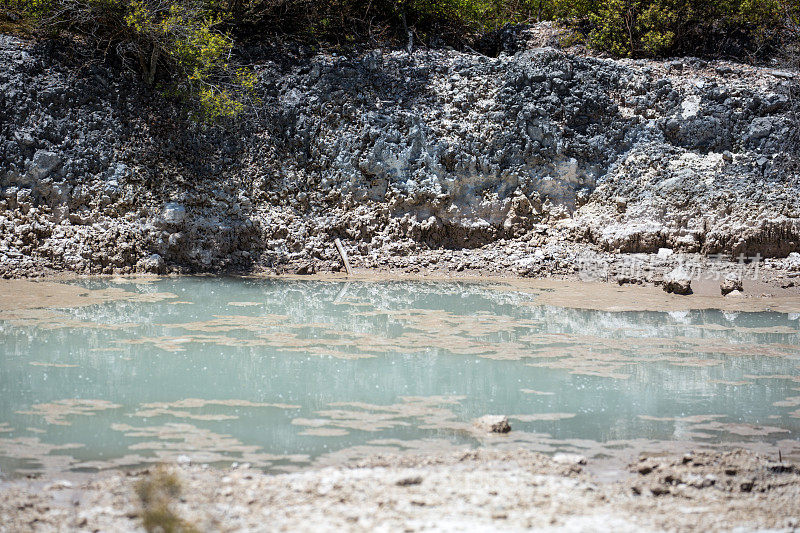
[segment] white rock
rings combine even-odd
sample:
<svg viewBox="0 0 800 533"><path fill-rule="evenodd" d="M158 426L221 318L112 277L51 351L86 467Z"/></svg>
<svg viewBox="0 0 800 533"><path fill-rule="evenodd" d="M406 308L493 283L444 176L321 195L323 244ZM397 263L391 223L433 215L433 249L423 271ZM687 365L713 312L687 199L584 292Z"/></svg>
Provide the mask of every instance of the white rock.
<svg viewBox="0 0 800 533"><path fill-rule="evenodd" d="M786 259L787 264L787 268L791 270L800 270L800 253L796 252L791 252Z"/></svg>
<svg viewBox="0 0 800 533"><path fill-rule="evenodd" d="M743 292L743 285L741 277L738 273L732 272L726 275L723 281L720 285L721 295L727 295L735 291L739 292Z"/></svg>
<svg viewBox="0 0 800 533"><path fill-rule="evenodd" d="M692 294L691 283L691 277L687 271L681 266L679 266L665 276L663 288L667 293L672 293L682 295L687 295Z"/></svg>
<svg viewBox="0 0 800 533"><path fill-rule="evenodd" d="M511 430L511 426L509 424L507 416L499 415L486 415L473 421L473 425L478 428L486 431L490 433L507 433Z"/></svg>
<svg viewBox="0 0 800 533"><path fill-rule="evenodd" d="M562 453L556 453L552 458L553 461L559 464L574 465L585 465L587 461L586 457L578 454Z"/></svg>

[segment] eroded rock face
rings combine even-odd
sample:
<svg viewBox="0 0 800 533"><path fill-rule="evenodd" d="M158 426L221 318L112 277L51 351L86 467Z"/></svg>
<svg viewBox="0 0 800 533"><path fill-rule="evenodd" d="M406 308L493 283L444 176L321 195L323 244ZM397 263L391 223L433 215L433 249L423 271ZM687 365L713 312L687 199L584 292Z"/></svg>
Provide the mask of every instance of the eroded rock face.
<svg viewBox="0 0 800 533"><path fill-rule="evenodd" d="M515 34L514 54L494 58L445 50L373 51L352 57L299 53L288 62L259 61L259 111L231 131L184 122L180 111L120 72L72 64L9 37L0 37L0 270L8 276L42 268L88 272L131 272L158 253L167 269L189 271L310 266L318 271L338 264L332 240L340 237L356 265L369 266L433 249L458 250L506 242L496 269L535 271L540 257L513 257L513 250L536 247L547 261L552 247L588 246L606 252L724 253L781 257L800 249L800 179L798 161L796 79L758 68L686 58L678 69L665 62L596 59L539 46L542 27Z"/></svg>
<svg viewBox="0 0 800 533"><path fill-rule="evenodd" d="M186 216L186 210L183 205L176 203L169 203L165 205L163 213L163 220L165 224L174 225L178 225L182 223Z"/></svg>

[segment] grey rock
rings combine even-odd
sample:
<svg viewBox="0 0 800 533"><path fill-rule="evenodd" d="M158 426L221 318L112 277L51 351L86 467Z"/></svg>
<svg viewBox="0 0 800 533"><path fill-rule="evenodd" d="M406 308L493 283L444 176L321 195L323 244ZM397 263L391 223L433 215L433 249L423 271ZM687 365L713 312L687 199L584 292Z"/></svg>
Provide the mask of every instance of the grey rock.
<svg viewBox="0 0 800 533"><path fill-rule="evenodd" d="M30 181L37 181L46 177L56 168L61 164L61 157L57 154L53 152L42 150L35 151L35 153L31 162L30 162L26 176Z"/></svg>
<svg viewBox="0 0 800 533"><path fill-rule="evenodd" d="M794 79L796 76L796 74L792 72L783 70L774 70L769 73L773 76L784 79Z"/></svg>
<svg viewBox="0 0 800 533"><path fill-rule="evenodd" d="M14 134L14 136L21 145L28 147L35 145L36 141L29 131L19 131Z"/></svg>
<svg viewBox="0 0 800 533"><path fill-rule="evenodd" d="M769 117L758 117L753 120L747 134L749 140L758 140L768 136L773 131L773 120Z"/></svg>
<svg viewBox="0 0 800 533"><path fill-rule="evenodd" d="M159 274L164 274L166 271L166 267L164 259L158 254L153 254L141 260L137 265L137 270L148 273Z"/></svg>
<svg viewBox="0 0 800 533"><path fill-rule="evenodd" d="M615 61L520 45L495 58L443 49L417 53L372 51L360 56L307 55L291 70L266 59L258 68L262 108L233 131L183 122L178 109L147 93L121 72L106 67L76 79L73 65L15 38L0 37L0 95L3 111L0 133L0 181L4 191L4 227L44 227L33 232L23 254L39 266L93 272L133 270L144 249L189 272L251 267L294 271L305 262L329 269L336 259L329 238L340 235L357 260L375 267L420 268L410 257L442 250L456 269L516 269L521 274L574 273L574 254L585 247L601 253L655 253L665 247L681 253L762 255L783 258L800 248L800 151L792 135L800 103L792 97L788 78L763 68L686 58L675 61ZM150 132L148 120L157 105L157 115L176 126L168 138ZM561 247L540 261L524 261L536 248ZM30 188L32 196L19 205L9 186ZM696 72L697 67L725 73L708 83ZM0 260L0 274L16 271L10 260Z"/></svg>
<svg viewBox="0 0 800 533"><path fill-rule="evenodd" d="M297 267L296 274L301 275L311 275L316 273L316 266L311 262L306 261L302 263Z"/></svg>
<svg viewBox="0 0 800 533"><path fill-rule="evenodd" d="M186 216L186 210L184 206L178 203L167 203L164 207L162 214L162 219L166 224L177 225L182 223Z"/></svg>

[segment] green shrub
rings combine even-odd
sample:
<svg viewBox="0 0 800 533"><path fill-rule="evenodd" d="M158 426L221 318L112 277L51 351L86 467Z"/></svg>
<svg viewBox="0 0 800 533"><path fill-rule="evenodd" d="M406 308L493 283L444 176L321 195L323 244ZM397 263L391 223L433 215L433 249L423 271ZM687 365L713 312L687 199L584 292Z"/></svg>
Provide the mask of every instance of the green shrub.
<svg viewBox="0 0 800 533"><path fill-rule="evenodd" d="M746 53L757 55L761 52L771 53L785 39L797 41L796 30L793 37L786 35L793 16L797 16L797 4L791 0L603 0L586 7L584 13L574 10L570 14L575 18L582 18L590 22L589 43L593 48L619 56L646 57L685 53L710 53L720 55L739 55Z"/></svg>
<svg viewBox="0 0 800 533"><path fill-rule="evenodd" d="M6 5L51 32L68 31L84 39L100 40L104 50L113 50L139 70L147 84L161 83L170 94L181 96L194 104L197 116L205 120L218 120L241 114L252 99L254 84L253 72L242 72L233 59L234 41L268 45L280 34L296 39L343 46L367 42L406 46L410 40L415 44L470 45L482 34L507 24L549 20L564 21L593 48L616 56L647 57L685 54L720 56L785 56L797 65L800 52L800 0L268 0L0 0L0 5Z"/></svg>
<svg viewBox="0 0 800 533"><path fill-rule="evenodd" d="M247 78L230 61L233 40L228 33L220 29L229 15L227 7L211 0L11 0L17 9L40 27L51 32L68 32L84 38L96 39L107 48L118 50L124 61L132 60L149 86L160 80L167 93L183 97L197 106L197 116L213 120L235 116L244 109L243 101L254 85L238 83Z"/></svg>

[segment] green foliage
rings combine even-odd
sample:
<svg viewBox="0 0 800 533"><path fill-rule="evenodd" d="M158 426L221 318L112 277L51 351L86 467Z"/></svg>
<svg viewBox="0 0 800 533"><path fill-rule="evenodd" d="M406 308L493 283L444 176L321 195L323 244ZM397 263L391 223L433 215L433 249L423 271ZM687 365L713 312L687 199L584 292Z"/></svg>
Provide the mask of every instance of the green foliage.
<svg viewBox="0 0 800 533"><path fill-rule="evenodd" d="M415 13L418 20L454 20L474 31L484 31L491 30L506 24L530 21L537 2L530 0L438 0L413 0L409 5L411 11Z"/></svg>
<svg viewBox="0 0 800 533"><path fill-rule="evenodd" d="M594 28L589 37L592 44L597 48L606 50L615 55L628 55L633 45L634 36L638 30L637 25L637 15L642 2L635 0L606 0L596 12L589 13L589 18Z"/></svg>
<svg viewBox="0 0 800 533"><path fill-rule="evenodd" d="M100 40L104 50L116 50L126 62L134 64L148 84L159 84L169 94L181 97L194 105L195 117L213 122L240 115L254 99L255 75L235 64L234 42L245 41L268 44L276 35L289 34L293 38L346 46L356 43L389 41L401 46L427 44L471 45L480 35L508 24L558 19L572 30L563 40L570 44L582 38L590 47L616 56L647 57L683 54L775 56L782 53L800 63L800 0L268 0L10 0L0 0L50 32L66 31L88 40Z"/></svg>
<svg viewBox="0 0 800 533"><path fill-rule="evenodd" d="M53 11L53 4L52 0L30 0L26 1L16 0L12 0L9 3L9 7L19 11L35 19L46 16Z"/></svg>
<svg viewBox="0 0 800 533"><path fill-rule="evenodd" d="M344 42L377 36L395 36L402 45L410 31L418 41L469 43L469 36L492 30L507 24L559 19L583 33L590 47L618 56L647 57L685 53L742 55L746 53L774 52L791 32L789 26L797 27L798 0L369 0L321 0L310 4L302 0L277 0L271 4L275 18L279 10L283 15L282 21L309 20L307 25L289 25L295 33L305 33L317 39ZM798 42L795 29L791 42ZM305 12L300 16L300 5Z"/></svg>
<svg viewBox="0 0 800 533"><path fill-rule="evenodd" d="M161 80L168 94L182 97L199 107L197 115L205 119L216 120L237 116L244 108L243 98L255 89L253 82L246 86L235 83L246 78L230 61L233 40L229 34L221 29L231 12L216 0L11 0L17 9L42 27L51 31L67 31L115 45L117 49L122 51L123 59L132 59L149 85Z"/></svg>
<svg viewBox="0 0 800 533"><path fill-rule="evenodd" d="M716 49L724 53L724 47L737 39L739 48L744 47L753 52L773 46L798 10L795 0L604 0L595 2L577 5L567 12L571 18L589 21L591 29L587 38L593 48L619 56L637 57L666 55L672 53L707 51Z"/></svg>

